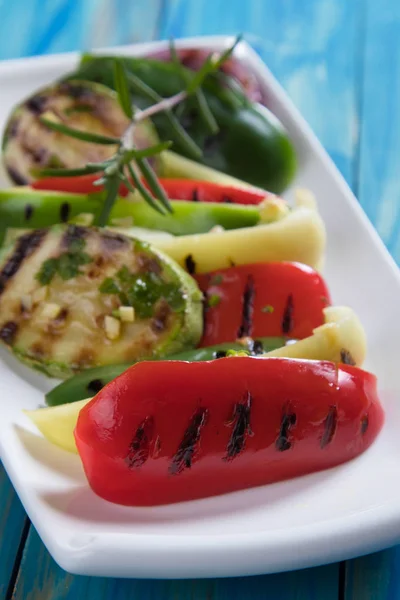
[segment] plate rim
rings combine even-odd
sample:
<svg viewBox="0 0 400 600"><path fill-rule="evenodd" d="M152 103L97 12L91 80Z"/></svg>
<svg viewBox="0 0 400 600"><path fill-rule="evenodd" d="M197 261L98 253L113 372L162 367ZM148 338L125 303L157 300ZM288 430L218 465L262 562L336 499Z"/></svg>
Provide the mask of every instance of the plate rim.
<svg viewBox="0 0 400 600"><path fill-rule="evenodd" d="M75 548L53 537L37 515L23 482L0 439L0 454L5 468L29 516L51 554L62 568L76 574L98 574L98 554L120 556L132 551L135 546L140 546L140 557L132 570L136 572L130 576L123 566L121 573L112 567L108 576L175 578L245 575L277 572L318 565L354 557L394 544L400 538L400 508L393 502L351 515L318 522L313 525L296 526L290 530L263 530L257 533L236 533L234 545L230 533L213 536L163 534L159 537L148 533L115 533L99 532L98 536ZM335 165L291 100L255 51L247 42L241 41L238 49L249 62L263 82L290 117L301 135L323 162L343 194L360 223L367 231L375 250L386 264L400 289L400 271L378 234ZM0 77L19 77L22 69L64 68L79 56L79 52L0 61ZM177 40L178 47L213 47L227 46L235 37L223 36L199 36ZM140 54L152 49L166 47L167 40L149 42L94 50L100 52ZM281 556L288 547L292 548L290 561ZM155 538L159 565L154 569ZM217 564L220 554L224 556L223 563ZM205 569L204 563L213 564L213 568ZM183 562L177 569L172 563ZM137 573L138 561L143 571ZM242 564L238 574L238 561ZM332 520L337 526L332 530Z"/></svg>

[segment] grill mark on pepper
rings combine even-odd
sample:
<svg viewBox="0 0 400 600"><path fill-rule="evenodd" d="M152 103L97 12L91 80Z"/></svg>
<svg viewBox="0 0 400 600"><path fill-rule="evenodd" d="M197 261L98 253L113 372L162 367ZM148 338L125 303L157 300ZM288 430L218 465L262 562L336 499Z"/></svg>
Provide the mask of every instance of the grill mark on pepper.
<svg viewBox="0 0 400 600"><path fill-rule="evenodd" d="M253 316L255 293L255 288L253 276L249 275L247 279L243 294L242 316L242 320L237 334L237 338L247 337L251 335L253 323L252 324Z"/></svg>
<svg viewBox="0 0 400 600"><path fill-rule="evenodd" d="M24 217L26 221L28 221L32 218L34 211L34 207L30 204L29 203L25 205L24 212Z"/></svg>
<svg viewBox="0 0 400 600"><path fill-rule="evenodd" d="M188 272L191 275L195 274L196 270L196 264L191 254L189 254L185 259L185 265Z"/></svg>
<svg viewBox="0 0 400 600"><path fill-rule="evenodd" d="M214 353L214 358L216 359L223 358L227 356L227 351L223 350L219 350Z"/></svg>
<svg viewBox="0 0 400 600"><path fill-rule="evenodd" d="M0 338L5 344L10 345L12 344L14 340L18 330L18 324L13 321L9 321L4 324L0 330Z"/></svg>
<svg viewBox="0 0 400 600"><path fill-rule="evenodd" d="M227 446L227 453L223 460L228 461L232 460L244 450L247 437L253 435L250 423L252 401L252 397L249 391L247 391L245 402L236 403L234 406L233 416L231 420L228 424L229 425L233 424L233 430Z"/></svg>
<svg viewBox="0 0 400 600"><path fill-rule="evenodd" d="M360 426L361 435L363 436L366 432L368 428L369 424L369 418L368 414L367 414L363 416L361 420L361 428Z"/></svg>
<svg viewBox="0 0 400 600"><path fill-rule="evenodd" d="M233 203L233 201L231 197L227 195L223 195L222 198L222 202L227 203Z"/></svg>
<svg viewBox="0 0 400 600"><path fill-rule="evenodd" d="M87 230L81 226L73 225L69 225L63 237L60 245L68 250L75 241L83 239L87 235Z"/></svg>
<svg viewBox="0 0 400 600"><path fill-rule="evenodd" d="M103 388L105 384L103 383L101 379L93 379L87 384L86 388L88 392L96 394Z"/></svg>
<svg viewBox="0 0 400 600"><path fill-rule="evenodd" d="M343 364L354 366L356 365L356 362L349 351L343 348L340 352L340 359Z"/></svg>
<svg viewBox="0 0 400 600"><path fill-rule="evenodd" d="M198 189L196 188L194 188L192 194L192 201L194 202L198 202L199 200L199 196Z"/></svg>
<svg viewBox="0 0 400 600"><path fill-rule="evenodd" d="M13 181L19 185L26 185L28 184L28 180L13 167L9 166L7 166L7 170L10 176L13 180Z"/></svg>
<svg viewBox="0 0 400 600"><path fill-rule="evenodd" d="M281 325L283 335L289 335L293 329L294 325L293 314L294 306L293 299L293 295L289 294L283 314Z"/></svg>
<svg viewBox="0 0 400 600"><path fill-rule="evenodd" d="M65 202L61 204L60 209L60 219L62 223L63 223L67 222L70 212L70 204L67 202Z"/></svg>
<svg viewBox="0 0 400 600"><path fill-rule="evenodd" d="M206 421L208 414L208 409L201 407L199 407L192 416L188 426L185 431L177 451L173 457L169 469L169 474L176 475L180 473L185 469L191 468L194 456L199 444L202 429L206 423Z"/></svg>
<svg viewBox="0 0 400 600"><path fill-rule="evenodd" d="M335 434L337 426L337 408L333 404L329 409L327 416L324 422L324 430L320 443L321 450L329 444L331 443Z"/></svg>
<svg viewBox="0 0 400 600"><path fill-rule="evenodd" d="M125 461L129 468L140 468L148 460L150 452L150 445L153 437L154 429L154 422L153 417L146 417L138 427L136 430L134 437L129 447L128 455L125 457Z"/></svg>
<svg viewBox="0 0 400 600"><path fill-rule="evenodd" d="M292 443L289 438L290 433L293 426L295 426L297 418L295 413L292 413L285 409L282 416L281 421L279 434L276 440L275 445L276 449L281 452L288 450L292 447Z"/></svg>
<svg viewBox="0 0 400 600"><path fill-rule="evenodd" d="M13 254L9 258L0 273L0 295L4 290L7 283L18 271L26 258L30 256L40 245L46 234L46 230L35 230L23 235L17 240Z"/></svg>

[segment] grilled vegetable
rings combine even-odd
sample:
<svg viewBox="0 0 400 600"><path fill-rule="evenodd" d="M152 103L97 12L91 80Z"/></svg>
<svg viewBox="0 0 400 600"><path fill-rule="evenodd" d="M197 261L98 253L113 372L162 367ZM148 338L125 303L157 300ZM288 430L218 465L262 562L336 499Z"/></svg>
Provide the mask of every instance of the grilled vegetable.
<svg viewBox="0 0 400 600"><path fill-rule="evenodd" d="M310 337L267 352L261 357L266 358L275 357L326 361L353 366L361 366L365 357L366 347L365 334L361 324L352 310L346 307L329 307L324 310L325 324L316 328ZM101 389L98 381L93 380L93 374L102 385L101 377L105 379L113 375L108 369L97 369L90 372L90 381L83 379L85 374L66 382L61 390L63 402L71 400L72 404L30 411L29 415L46 438L53 443L67 450L74 449L73 432L80 409L84 406L84 401L74 402L77 397L75 393L83 396L95 393ZM113 366L115 375L125 372L127 364ZM80 386L92 383L90 391ZM198 352L208 352L208 349L195 350L198 358ZM68 392L72 393L69 400L65 397ZM186 354L185 360L189 359Z"/></svg>
<svg viewBox="0 0 400 600"><path fill-rule="evenodd" d="M383 424L383 411L377 395L376 378L369 373L347 365L338 366L330 362L234 357L216 361L195 363L177 362L138 363L108 385L80 411L75 431L76 443L89 484L95 493L109 501L126 505L158 505L206 497L278 481L338 465L359 455L374 441Z"/></svg>
<svg viewBox="0 0 400 600"><path fill-rule="evenodd" d="M59 384L45 396L47 406L55 406L78 401L95 395L108 383L128 369L133 363L124 363L116 365L109 365L86 370ZM176 360L194 362L211 360L225 356L229 350L241 351L246 350L252 355L258 355L280 347L285 344L285 339L281 337L270 337L253 340L249 338L243 341L226 343L204 348L199 348L166 356L165 360L171 361Z"/></svg>
<svg viewBox="0 0 400 600"><path fill-rule="evenodd" d="M230 186L207 181L187 179L173 179L159 178L159 182L171 200L186 200L196 202L216 202L240 204L259 204L267 197L271 195L263 191L242 186ZM84 194L96 193L102 187L94 183L99 179L99 174L89 174L75 177L48 177L32 183L32 188L38 190L57 191ZM121 196L126 196L129 192L128 188L122 183L119 192ZM147 183L143 183L148 187Z"/></svg>
<svg viewBox="0 0 400 600"><path fill-rule="evenodd" d="M247 336L255 337L280 335L300 339L311 335L313 330L324 322L323 308L330 304L329 293L322 277L310 268L301 264L280 262L237 266L201 275L194 276L206 297L203 336L200 345L207 346Z"/></svg>
<svg viewBox="0 0 400 600"><path fill-rule="evenodd" d="M115 202L110 215L109 223L112 224L128 217L136 226L164 231L177 235L186 235L194 233L205 233L218 225L226 229L255 226L269 208L265 204L253 206L213 203L192 203L172 201L173 214L163 215L153 210L137 192L129 201L121 199ZM105 193L85 194L33 190L28 187L17 187L0 191L0 222L3 229L10 227L29 227L36 228L45 227L72 219L82 214L92 215L95 224L104 204Z"/></svg>
<svg viewBox="0 0 400 600"><path fill-rule="evenodd" d="M209 76L203 85L204 95L220 131L216 134L210 133L205 127L195 99L189 98L180 105L178 115L182 126L203 152L202 156L195 159L201 163L270 191L278 193L284 190L292 179L296 169L296 158L294 149L285 130L276 118L263 106L249 101L238 85L234 91L220 82L218 77ZM171 63L165 63L153 59L121 57L127 73L134 104L142 109L154 103L154 95L150 96L137 81L137 77L161 97L169 97L187 88L187 79L193 76L191 71ZM81 79L100 82L114 88L113 66L114 57L85 55L78 70L71 76L75 79ZM173 151L188 157L193 157L187 146L177 134L168 117L164 112L153 116L153 121L161 138L174 141ZM173 176L168 172L163 176Z"/></svg>
<svg viewBox="0 0 400 600"><path fill-rule="evenodd" d="M190 235L172 239L157 241L157 246L174 259L191 274L205 273L235 265L239 265L273 261L290 261L301 262L315 268L319 267L325 248L325 230L323 222L315 209L307 206L298 206L287 214L281 212L280 204L274 206L271 202L275 218L271 223L251 228L243 228L229 231Z"/></svg>
<svg viewBox="0 0 400 600"><path fill-rule="evenodd" d="M84 81L67 81L40 90L15 108L8 120L3 139L3 157L5 166L12 180L19 184L26 184L37 178L41 168L82 168L88 162L101 162L113 155L116 150L116 145L102 145L78 140L52 130L42 123L40 119L45 118L81 130L113 138L119 138L128 126L129 121L122 110L113 91L102 85ZM142 122L135 131L135 143L138 148L150 145L158 139L150 122Z"/></svg>
<svg viewBox="0 0 400 600"><path fill-rule="evenodd" d="M3 250L0 261L0 339L23 361L46 374L63 378L86 368L176 352L196 345L201 335L202 323L201 293L193 279L189 277L170 259L144 242L105 230L99 230L70 225L31 231L18 238L13 245ZM134 307L134 322L126 322L119 310L121 306Z"/></svg>

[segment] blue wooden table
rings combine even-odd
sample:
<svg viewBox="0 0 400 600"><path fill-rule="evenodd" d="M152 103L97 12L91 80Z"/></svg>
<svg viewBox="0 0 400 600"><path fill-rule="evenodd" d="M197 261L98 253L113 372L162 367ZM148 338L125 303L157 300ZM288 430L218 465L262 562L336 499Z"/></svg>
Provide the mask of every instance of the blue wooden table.
<svg viewBox="0 0 400 600"><path fill-rule="evenodd" d="M0 0L0 59L81 49L163 38L210 34L233 34L242 32L275 74L310 124L347 180L395 259L400 260L400 3L393 0L216 0L12 0ZM366 557L318 568L278 575L225 580L169 581L111 580L72 576L62 571L52 560L26 516L0 464L0 599L137 600L229 600L271 600L393 600L400 599L400 546Z"/></svg>

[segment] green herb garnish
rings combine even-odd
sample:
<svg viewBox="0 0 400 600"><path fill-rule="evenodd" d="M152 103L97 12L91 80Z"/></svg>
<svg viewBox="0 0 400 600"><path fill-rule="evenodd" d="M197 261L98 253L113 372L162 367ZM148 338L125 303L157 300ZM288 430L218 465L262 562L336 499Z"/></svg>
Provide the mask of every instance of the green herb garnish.
<svg viewBox="0 0 400 600"><path fill-rule="evenodd" d="M78 276L82 273L80 267L89 263L93 260L83 249L85 246L85 241L82 239L76 239L71 241L69 250L57 257L50 258L44 261L40 269L35 277L40 283L42 285L46 285L50 283L55 275L57 274L64 280L68 280Z"/></svg>
<svg viewBox="0 0 400 600"><path fill-rule="evenodd" d="M212 277L210 281L210 285L218 285L222 283L223 281L223 275L219 273Z"/></svg>
<svg viewBox="0 0 400 600"><path fill-rule="evenodd" d="M160 299L164 299L175 312L179 312L185 309L185 299L181 290L176 284L163 281L159 275L151 272L142 274L132 274L127 267L123 266L116 274L115 278L106 277L99 288L99 292L107 294L118 295L122 305L134 307L136 314L141 318L149 318L153 316L155 305Z"/></svg>
<svg viewBox="0 0 400 600"><path fill-rule="evenodd" d="M72 128L58 120L40 118L41 122L48 128L62 134L91 143L116 145L116 153L104 162L89 164L80 169L62 169L62 164L53 169L44 169L39 172L39 176L77 176L92 173L99 173L99 179L94 183L103 184L106 190L106 198L97 223L101 227L106 225L114 203L118 195L120 184L124 183L130 190L133 182L145 201L155 210L163 214L172 213L173 209L147 158L158 154L167 148L173 142L164 142L142 150L135 147L133 140L135 128L139 122L148 119L161 112L165 113L179 140L193 158L199 159L202 153L200 149L183 128L172 111L190 97L194 98L204 124L212 134L218 133L218 125L203 93L202 86L207 77L214 75L231 54L240 40L239 36L230 48L222 53L210 53L197 73L190 74L181 65L172 42L171 45L171 58L179 68L185 83L185 89L171 97L163 98L133 74L125 72L125 68L121 59L116 58L114 65L114 80L120 106L131 122L120 139ZM140 89L154 104L142 110L136 109L131 104L130 87ZM149 190L142 184L142 179L146 182Z"/></svg>
<svg viewBox="0 0 400 600"><path fill-rule="evenodd" d="M211 307L215 307L219 305L221 301L221 297L220 296L216 294L212 294L212 295L208 297L207 302L208 306Z"/></svg>
<svg viewBox="0 0 400 600"><path fill-rule="evenodd" d="M274 311L274 307L270 305L266 305L260 310L264 313L273 313Z"/></svg>

